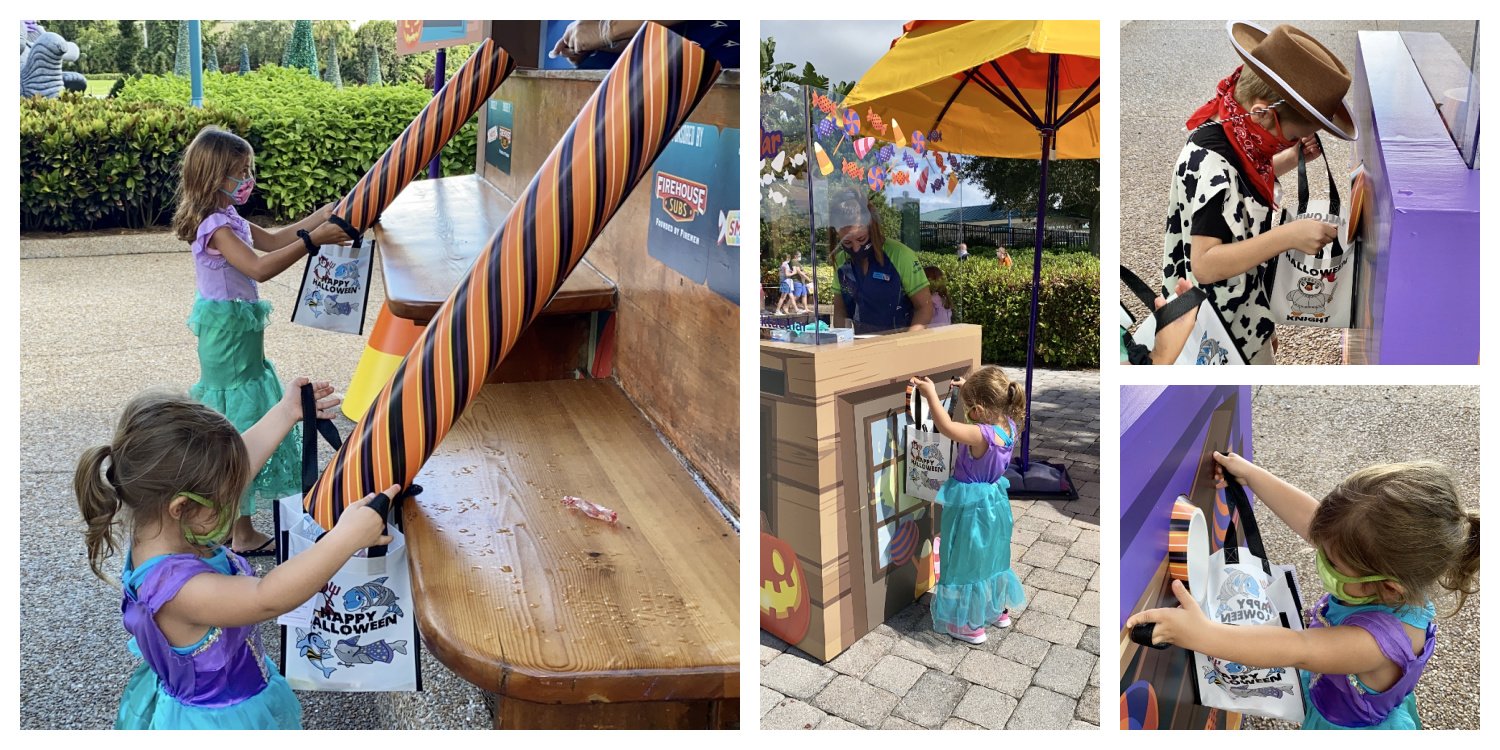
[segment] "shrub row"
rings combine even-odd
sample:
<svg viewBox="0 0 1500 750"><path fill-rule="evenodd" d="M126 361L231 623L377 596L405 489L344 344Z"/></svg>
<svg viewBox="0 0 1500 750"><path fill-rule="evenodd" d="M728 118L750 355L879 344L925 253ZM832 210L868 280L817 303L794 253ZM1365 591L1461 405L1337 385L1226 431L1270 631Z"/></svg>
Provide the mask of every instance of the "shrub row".
<svg viewBox="0 0 1500 750"><path fill-rule="evenodd" d="M970 260L960 264L953 254L918 252L923 265L937 265L945 274L952 304L957 308L963 322L983 326L982 357L986 364L1025 365L1029 319L1033 253L1029 250L1010 250L1014 265L1005 269L994 260L994 248L974 248ZM1043 252L1035 362L1041 366L1061 368L1098 368L1099 352L1100 269L1098 257L1086 252L1053 253ZM817 268L819 304L833 305L833 269L824 263ZM777 283L774 267L764 282L769 288ZM774 305L776 297L767 289L767 302Z"/></svg>
<svg viewBox="0 0 1500 750"><path fill-rule="evenodd" d="M247 75L204 74L205 108L190 107L190 81L170 75L126 79L116 99L102 100L74 96L23 102L21 115L22 221L26 229L71 230L120 226L141 227L168 221L181 153L202 126L213 123L245 137L256 150L257 191L246 211L268 213L278 221L295 220L347 192L430 100L431 92L416 84L336 88L299 70L267 66ZM444 175L473 173L477 123L471 119L441 153Z"/></svg>

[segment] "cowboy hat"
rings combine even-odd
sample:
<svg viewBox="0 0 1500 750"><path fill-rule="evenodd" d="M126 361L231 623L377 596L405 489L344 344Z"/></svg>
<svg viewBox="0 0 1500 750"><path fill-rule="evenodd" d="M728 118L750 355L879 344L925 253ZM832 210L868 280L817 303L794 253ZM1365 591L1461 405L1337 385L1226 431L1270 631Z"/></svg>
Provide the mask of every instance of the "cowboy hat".
<svg viewBox="0 0 1500 750"><path fill-rule="evenodd" d="M1338 58L1314 38L1293 26L1282 24L1269 31L1250 22L1230 21L1226 25L1233 46L1244 62L1272 88L1282 95L1286 103L1307 119L1320 125L1334 135L1345 140L1357 140L1358 130L1343 100L1351 85L1351 75Z"/></svg>

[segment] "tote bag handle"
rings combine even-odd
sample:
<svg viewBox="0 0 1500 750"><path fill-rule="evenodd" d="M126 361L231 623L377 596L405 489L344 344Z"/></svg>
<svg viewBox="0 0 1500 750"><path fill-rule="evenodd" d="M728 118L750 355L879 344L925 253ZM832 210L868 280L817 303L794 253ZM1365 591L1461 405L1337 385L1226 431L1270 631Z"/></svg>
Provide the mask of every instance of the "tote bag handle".
<svg viewBox="0 0 1500 750"><path fill-rule="evenodd" d="M1227 485L1225 493L1242 526L1246 545L1251 554L1259 558L1266 574L1272 574L1271 565L1267 557L1256 518L1244 488L1228 470L1222 470ZM1225 563L1230 564L1239 563L1237 525L1232 518L1227 529L1223 547Z"/></svg>

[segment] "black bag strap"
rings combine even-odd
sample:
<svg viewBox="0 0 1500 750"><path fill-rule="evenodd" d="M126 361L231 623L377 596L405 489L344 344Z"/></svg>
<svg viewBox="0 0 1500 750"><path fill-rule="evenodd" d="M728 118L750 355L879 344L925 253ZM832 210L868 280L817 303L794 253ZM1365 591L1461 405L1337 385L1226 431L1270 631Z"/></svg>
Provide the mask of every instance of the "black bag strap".
<svg viewBox="0 0 1500 750"><path fill-rule="evenodd" d="M309 383L301 386L301 401L303 416L302 492L305 496L312 488L319 476L317 438L320 434L335 450L341 449L343 440L332 420L318 418L313 384Z"/></svg>
<svg viewBox="0 0 1500 750"><path fill-rule="evenodd" d="M1271 566L1266 554L1257 521L1245 490L1228 470L1221 469L1227 485L1225 494L1230 503L1232 512L1236 513L1243 530L1246 546L1252 554L1259 558L1265 571L1268 575L1272 573ZM1238 563L1238 536L1235 522L1232 517L1227 529L1223 547L1226 563Z"/></svg>
<svg viewBox="0 0 1500 750"><path fill-rule="evenodd" d="M1156 330L1160 330L1190 312L1199 308L1208 297L1201 288L1194 286L1185 293L1170 300L1160 309L1154 309L1156 294L1133 271L1122 265L1120 269L1122 282L1129 288L1147 309L1151 310L1156 322Z"/></svg>
<svg viewBox="0 0 1500 750"><path fill-rule="evenodd" d="M1306 158L1305 153L1299 144L1298 151L1298 214L1305 213L1310 199L1310 190L1306 170ZM1328 178L1330 213L1341 216L1341 200L1338 187L1325 154L1322 158ZM1313 135L1321 151L1322 147L1321 140L1318 136Z"/></svg>

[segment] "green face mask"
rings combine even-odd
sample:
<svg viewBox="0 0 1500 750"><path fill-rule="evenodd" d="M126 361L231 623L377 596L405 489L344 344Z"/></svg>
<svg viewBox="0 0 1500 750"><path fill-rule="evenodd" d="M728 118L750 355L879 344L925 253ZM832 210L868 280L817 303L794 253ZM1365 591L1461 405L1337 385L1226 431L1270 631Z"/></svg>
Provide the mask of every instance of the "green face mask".
<svg viewBox="0 0 1500 750"><path fill-rule="evenodd" d="M218 526L206 534L200 534L184 528L185 539L196 546L215 546L222 543L227 537L234 519L234 513L221 513ZM215 508L215 504L203 496L187 491L179 491L179 495L186 497L203 506L211 509Z"/></svg>
<svg viewBox="0 0 1500 750"><path fill-rule="evenodd" d="M1323 587L1341 601L1347 604L1356 605L1371 603L1379 599L1378 594L1360 597L1350 595L1344 590L1347 584L1372 582L1390 580L1388 576L1375 575L1360 577L1353 577L1343 574L1334 568L1320 548L1317 558L1318 571Z"/></svg>

